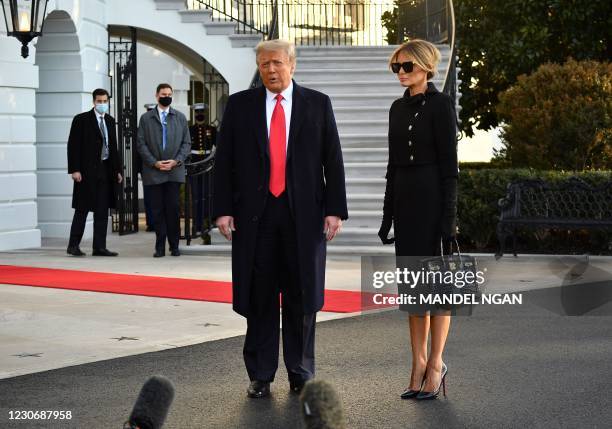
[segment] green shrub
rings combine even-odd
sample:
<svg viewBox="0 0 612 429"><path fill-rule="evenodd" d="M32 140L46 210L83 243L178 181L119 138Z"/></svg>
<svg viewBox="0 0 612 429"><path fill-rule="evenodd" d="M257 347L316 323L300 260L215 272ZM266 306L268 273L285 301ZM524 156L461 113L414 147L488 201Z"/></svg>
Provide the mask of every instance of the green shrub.
<svg viewBox="0 0 612 429"><path fill-rule="evenodd" d="M612 171L588 171L584 172L544 171L529 169L474 169L460 168L458 203L459 240L462 245L462 250L492 252L497 248L496 228L500 211L497 205L498 200L506 195L507 185L514 180L539 178L554 183L575 176L594 186L612 180ZM594 230L587 232L580 230L573 231L549 230L540 229L539 231L531 230L520 231L517 248L522 252L535 253L600 253L609 252L611 234Z"/></svg>
<svg viewBox="0 0 612 429"><path fill-rule="evenodd" d="M501 137L504 147L498 155L513 167L526 167L559 170L612 169L612 62L578 61L570 59L564 64L544 64L529 76L519 76L518 82L500 95L497 111L503 121Z"/></svg>

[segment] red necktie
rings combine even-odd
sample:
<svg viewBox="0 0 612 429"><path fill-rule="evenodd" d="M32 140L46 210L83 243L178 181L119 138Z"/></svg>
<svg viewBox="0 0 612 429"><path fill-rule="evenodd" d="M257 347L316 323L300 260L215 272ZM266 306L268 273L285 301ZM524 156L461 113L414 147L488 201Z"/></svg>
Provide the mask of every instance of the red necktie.
<svg viewBox="0 0 612 429"><path fill-rule="evenodd" d="M269 141L270 160L271 166L269 189L272 194L276 197L282 194L285 189L285 176L286 154L286 123L284 111L281 103L283 96L279 94L275 97L277 101L271 119Z"/></svg>

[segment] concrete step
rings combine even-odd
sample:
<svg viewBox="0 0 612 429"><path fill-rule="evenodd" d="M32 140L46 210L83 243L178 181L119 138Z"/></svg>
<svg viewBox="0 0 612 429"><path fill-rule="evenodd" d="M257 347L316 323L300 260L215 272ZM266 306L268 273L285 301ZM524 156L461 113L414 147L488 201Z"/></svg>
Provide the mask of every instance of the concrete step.
<svg viewBox="0 0 612 429"><path fill-rule="evenodd" d="M340 132L340 140L343 149L351 147L356 148L388 148L388 132L386 131L383 133L363 133L355 134L344 132Z"/></svg>
<svg viewBox="0 0 612 429"><path fill-rule="evenodd" d="M346 178L384 178L386 173L387 162L346 162L344 163L345 173Z"/></svg>
<svg viewBox="0 0 612 429"><path fill-rule="evenodd" d="M262 41L262 34L230 34L229 37L233 48L252 47L252 48L256 47L259 42Z"/></svg>
<svg viewBox="0 0 612 429"><path fill-rule="evenodd" d="M335 57L327 55L313 56L298 57L297 62L297 72L315 70L332 72L345 71L360 69L367 69L385 73L395 77L389 66L389 57L387 56L353 57L348 56L342 57ZM439 64L447 64L448 58L443 55Z"/></svg>
<svg viewBox="0 0 612 429"><path fill-rule="evenodd" d="M343 245L347 246L354 245L371 245L380 243L378 235L379 226L373 227L355 227L343 226L341 232L334 240L334 245ZM211 232L211 244L228 244L227 240L221 235L217 228ZM197 238L193 243L198 243L201 241Z"/></svg>
<svg viewBox="0 0 612 429"><path fill-rule="evenodd" d="M233 35L235 32L237 26L237 22L225 21L213 21L204 23L204 26L208 35Z"/></svg>
<svg viewBox="0 0 612 429"><path fill-rule="evenodd" d="M403 95L403 91L398 83L391 81L384 81L380 82L372 81L355 81L351 82L345 81L319 80L303 80L296 79L297 83L305 87L317 90L326 94L396 94L399 92Z"/></svg>
<svg viewBox="0 0 612 429"><path fill-rule="evenodd" d="M343 119L339 120L336 120L337 125L340 135L345 134L358 134L362 133L367 134L379 134L388 133L389 124L388 119Z"/></svg>
<svg viewBox="0 0 612 429"><path fill-rule="evenodd" d="M301 46L297 47L297 57L301 58L309 56L320 57L324 56L335 57L353 57L376 56L389 57L397 47L397 45L382 46L339 46Z"/></svg>
<svg viewBox="0 0 612 429"><path fill-rule="evenodd" d="M334 107L334 112L336 120L355 119L369 119L388 120L389 114L389 106L362 106L350 106Z"/></svg>
<svg viewBox="0 0 612 429"><path fill-rule="evenodd" d="M389 57L385 55L359 56L339 56L337 57L324 55L326 56L305 56L297 58L297 70L324 69L350 69L362 67L382 68L386 70L389 70L387 65Z"/></svg>
<svg viewBox="0 0 612 429"><path fill-rule="evenodd" d="M200 9L198 10L179 10L178 12L181 17L181 22L186 23L199 23L203 24L211 21L212 10L208 9Z"/></svg>
<svg viewBox="0 0 612 429"><path fill-rule="evenodd" d="M403 88L396 86L391 91L387 91L387 93L369 94L328 94L332 102L335 111L340 108L347 107L355 107L370 106L384 108L388 111L394 100L395 100L403 96Z"/></svg>
<svg viewBox="0 0 612 429"><path fill-rule="evenodd" d="M342 224L347 227L365 228L379 228L382 218L382 206L377 210L349 210L349 219Z"/></svg>
<svg viewBox="0 0 612 429"><path fill-rule="evenodd" d="M384 246L380 243L376 244L358 246L342 244L338 245L335 240L332 243L327 245L327 255L332 256L389 256L394 254L394 246L390 245ZM181 253L188 255L206 255L231 256L231 244L225 244L228 242L223 239L225 243L214 243L211 245L206 245L196 244L196 240L189 246L181 245Z"/></svg>
<svg viewBox="0 0 612 429"><path fill-rule="evenodd" d="M295 78L298 82L303 81L313 82L320 81L336 82L357 81L370 81L380 83L389 83L394 85L398 85L397 77L390 71L382 67L357 67L349 69L301 69L298 67L295 73Z"/></svg>
<svg viewBox="0 0 612 429"><path fill-rule="evenodd" d="M386 80L380 81L364 80L352 81L324 79L326 80L305 80L295 79L299 84L305 87L317 90L327 94L350 95L370 95L393 94L397 98L401 97L405 90L396 80ZM443 87L443 83L441 79L433 79L432 81L440 91Z"/></svg>
<svg viewBox="0 0 612 429"><path fill-rule="evenodd" d="M383 178L360 178L346 177L346 190L349 194L353 193L358 194L379 194L384 195L386 180Z"/></svg>
<svg viewBox="0 0 612 429"><path fill-rule="evenodd" d="M341 232L335 238L333 242L334 244L339 246L343 245L347 246L364 245L370 245L381 244L378 235L379 226L373 227L353 227L347 226L342 228Z"/></svg>
<svg viewBox="0 0 612 429"><path fill-rule="evenodd" d="M350 218L352 211L356 210L359 211L378 210L382 211L383 204L384 198L384 192L382 193L371 194L359 193L347 193L347 202L349 214Z"/></svg>
<svg viewBox="0 0 612 429"><path fill-rule="evenodd" d="M299 82L303 81L308 82L317 82L321 81L332 82L360 81L365 82L387 83L397 85L397 77L389 71L382 68L356 68L348 70L346 69L317 69L307 70L297 68L295 72L295 79Z"/></svg>
<svg viewBox="0 0 612 429"><path fill-rule="evenodd" d="M342 149L343 159L345 163L354 162L385 162L385 167L388 160L388 152L387 148L361 148L347 147Z"/></svg>
<svg viewBox="0 0 612 429"><path fill-rule="evenodd" d="M185 1L183 0L154 0L155 5L157 10L179 10L184 9L185 5Z"/></svg>

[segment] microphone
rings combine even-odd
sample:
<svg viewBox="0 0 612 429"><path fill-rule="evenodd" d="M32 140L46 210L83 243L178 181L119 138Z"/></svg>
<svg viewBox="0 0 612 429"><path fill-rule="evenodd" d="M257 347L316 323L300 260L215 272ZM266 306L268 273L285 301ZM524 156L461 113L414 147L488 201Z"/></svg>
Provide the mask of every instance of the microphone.
<svg viewBox="0 0 612 429"><path fill-rule="evenodd" d="M346 429L346 423L342 406L340 399L336 391L330 383L320 380L313 380L306 383L303 389L300 397L302 413L306 429Z"/></svg>
<svg viewBox="0 0 612 429"><path fill-rule="evenodd" d="M141 390L128 421L123 428L138 429L160 429L163 425L174 397L174 387L170 381L164 377L160 376L153 376L146 381Z"/></svg>

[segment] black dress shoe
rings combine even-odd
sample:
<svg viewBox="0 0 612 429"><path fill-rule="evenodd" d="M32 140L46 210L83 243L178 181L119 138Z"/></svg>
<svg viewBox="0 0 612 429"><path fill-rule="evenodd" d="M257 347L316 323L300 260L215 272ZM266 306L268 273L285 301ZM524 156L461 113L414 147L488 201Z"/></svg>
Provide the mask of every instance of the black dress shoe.
<svg viewBox="0 0 612 429"><path fill-rule="evenodd" d="M409 399L416 398L416 396L420 393L420 389L422 389L427 373L425 372L422 379L421 384L421 386L419 390L413 390L408 387L400 395L401 399Z"/></svg>
<svg viewBox="0 0 612 429"><path fill-rule="evenodd" d="M73 256L84 256L87 255L83 252L81 250L78 246L69 246L67 249L67 253Z"/></svg>
<svg viewBox="0 0 612 429"><path fill-rule="evenodd" d="M418 395L420 391L418 390L413 390L408 388L402 392L400 396L402 400L403 399L409 399L414 398Z"/></svg>
<svg viewBox="0 0 612 429"><path fill-rule="evenodd" d="M257 380L255 380L250 382L250 384L247 390L248 397L253 398L259 398L267 396L270 394L270 384L271 383Z"/></svg>
<svg viewBox="0 0 612 429"><path fill-rule="evenodd" d="M428 400L437 398L440 392L441 388L442 388L444 396L446 396L445 378L448 372L447 365L443 364L441 372L441 381L436 390L432 392L428 392L421 390L415 398L418 400Z"/></svg>
<svg viewBox="0 0 612 429"><path fill-rule="evenodd" d="M290 381L290 391L297 394L301 393L302 390L305 384L305 381L298 381L294 382Z"/></svg>
<svg viewBox="0 0 612 429"><path fill-rule="evenodd" d="M170 253L172 254L170 255L177 257L181 255L181 254L178 248L176 249L171 249Z"/></svg>
<svg viewBox="0 0 612 429"><path fill-rule="evenodd" d="M163 257L165 256L165 252L163 251L156 250L153 256L154 258L158 258Z"/></svg>
<svg viewBox="0 0 612 429"><path fill-rule="evenodd" d="M103 249L94 249L92 253L93 256L102 256L113 257L118 255L118 253L116 252L109 251L109 250L105 248Z"/></svg>

